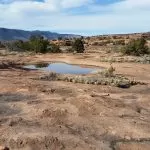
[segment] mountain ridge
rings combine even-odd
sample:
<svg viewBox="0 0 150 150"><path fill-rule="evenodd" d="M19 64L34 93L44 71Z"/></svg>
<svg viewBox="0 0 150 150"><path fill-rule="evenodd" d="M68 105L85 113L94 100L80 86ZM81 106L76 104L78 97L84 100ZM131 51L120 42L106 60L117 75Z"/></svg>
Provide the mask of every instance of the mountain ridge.
<svg viewBox="0 0 150 150"><path fill-rule="evenodd" d="M50 40L55 39L57 39L59 37L65 38L69 38L80 37L80 35L70 34L60 34L55 32L45 31L35 30L31 31L18 29L14 29L4 28L0 27L0 39L1 41L6 40L8 41L13 40L27 40L31 37L29 36L36 35L40 35Z"/></svg>

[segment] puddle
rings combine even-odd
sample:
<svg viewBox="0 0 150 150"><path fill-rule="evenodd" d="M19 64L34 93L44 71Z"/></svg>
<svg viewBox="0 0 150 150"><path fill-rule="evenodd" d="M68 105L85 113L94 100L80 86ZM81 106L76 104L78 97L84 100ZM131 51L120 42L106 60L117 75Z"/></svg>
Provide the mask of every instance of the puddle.
<svg viewBox="0 0 150 150"><path fill-rule="evenodd" d="M96 71L97 70L102 69L104 68L100 68L96 69L98 68L83 67L79 65L73 65L65 63L42 63L40 64L30 65L24 66L24 68L31 69L37 69L41 70L50 71L62 74L88 74Z"/></svg>

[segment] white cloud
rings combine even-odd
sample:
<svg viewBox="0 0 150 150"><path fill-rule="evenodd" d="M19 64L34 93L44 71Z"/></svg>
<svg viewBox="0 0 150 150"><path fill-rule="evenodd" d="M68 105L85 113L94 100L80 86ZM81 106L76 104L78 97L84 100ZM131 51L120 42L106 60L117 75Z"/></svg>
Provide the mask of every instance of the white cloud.
<svg viewBox="0 0 150 150"><path fill-rule="evenodd" d="M11 28L32 29L48 30L53 31L57 31L77 33L89 33L93 34L121 32L139 32L146 31L150 30L150 0L127 0L112 4L103 6L102 5L98 5L92 0L46 0L43 2L38 2L29 0L20 1L16 0L11 3L6 4L0 4L0 26ZM75 7L80 7L80 11L78 8L79 13L75 14L68 13L68 9L71 10L77 8ZM83 5L86 10L82 11ZM82 14L79 12L85 12Z"/></svg>
<svg viewBox="0 0 150 150"><path fill-rule="evenodd" d="M92 0L62 0L61 4L63 8L68 8L75 7L79 7L85 5L91 4L95 2Z"/></svg>

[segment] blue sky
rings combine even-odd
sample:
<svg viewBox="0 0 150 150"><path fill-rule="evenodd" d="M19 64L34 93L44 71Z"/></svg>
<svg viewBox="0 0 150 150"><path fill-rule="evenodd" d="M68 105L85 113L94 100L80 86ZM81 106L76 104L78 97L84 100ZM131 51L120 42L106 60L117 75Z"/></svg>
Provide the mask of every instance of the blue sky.
<svg viewBox="0 0 150 150"><path fill-rule="evenodd" d="M109 34L118 33L143 32L150 31L150 0L0 0L0 27L13 28L28 30L44 30L57 32L64 33L72 33L86 35L90 35Z"/></svg>

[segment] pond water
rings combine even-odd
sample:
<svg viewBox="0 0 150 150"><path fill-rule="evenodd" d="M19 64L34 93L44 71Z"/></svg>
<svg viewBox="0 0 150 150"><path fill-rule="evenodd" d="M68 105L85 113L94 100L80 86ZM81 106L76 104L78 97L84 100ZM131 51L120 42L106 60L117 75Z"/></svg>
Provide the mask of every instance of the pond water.
<svg viewBox="0 0 150 150"><path fill-rule="evenodd" d="M83 67L79 65L73 65L65 63L59 63L55 62L57 63L43 63L39 64L31 65L24 66L24 68L31 69L37 69L41 70L50 71L63 74L88 74L93 72L97 70L96 68L84 67Z"/></svg>

